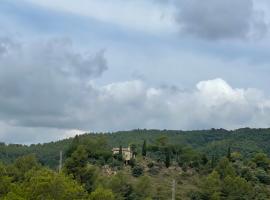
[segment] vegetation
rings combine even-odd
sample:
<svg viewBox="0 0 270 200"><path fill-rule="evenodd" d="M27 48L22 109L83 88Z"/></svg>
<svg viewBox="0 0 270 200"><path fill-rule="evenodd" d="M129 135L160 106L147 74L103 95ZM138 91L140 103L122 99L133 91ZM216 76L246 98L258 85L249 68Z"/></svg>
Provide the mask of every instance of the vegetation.
<svg viewBox="0 0 270 200"><path fill-rule="evenodd" d="M172 192L172 181L176 180L176 199L189 200L270 200L270 148L269 144L270 134L270 129L250 129L246 128L233 131L218 129L185 132L179 131L138 130L108 134L88 134L52 143L26 146L13 144L7 145L3 143L0 146L0 200L37 200L49 199L62 200L76 199L105 200L134 200L145 199L159 200L168 199ZM132 149L134 158L126 165L123 159L122 146L127 148L128 144ZM64 161L61 171L57 170L60 150L64 150ZM112 147L119 147L119 154L113 155L111 151Z"/></svg>

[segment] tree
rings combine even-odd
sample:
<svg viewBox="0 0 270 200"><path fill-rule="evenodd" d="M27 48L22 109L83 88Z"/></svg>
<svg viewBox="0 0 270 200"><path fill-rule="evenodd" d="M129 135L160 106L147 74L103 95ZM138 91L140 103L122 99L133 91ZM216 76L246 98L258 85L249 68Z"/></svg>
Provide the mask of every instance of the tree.
<svg viewBox="0 0 270 200"><path fill-rule="evenodd" d="M260 168L258 168L255 173L256 177L258 178L261 183L268 185L270 185L270 175L266 173L266 171Z"/></svg>
<svg viewBox="0 0 270 200"><path fill-rule="evenodd" d="M13 192L9 192L3 199L4 200L27 200L27 199L23 197L19 194L17 194Z"/></svg>
<svg viewBox="0 0 270 200"><path fill-rule="evenodd" d="M268 170L270 165L270 160L266 154L262 153L257 153L253 158L252 160L255 164L256 162L257 167L263 168L264 170Z"/></svg>
<svg viewBox="0 0 270 200"><path fill-rule="evenodd" d="M88 192L92 191L93 187L95 181L97 176L96 169L94 166L88 165L88 155L86 149L85 151L85 147L80 145L77 149L71 156L71 157L66 160L64 168L64 172L68 174L73 176L75 180L76 180L80 183L85 185L85 187Z"/></svg>
<svg viewBox="0 0 270 200"><path fill-rule="evenodd" d="M158 138L157 137L156 141L158 145L162 146L166 146L168 142L168 137L164 136L162 136Z"/></svg>
<svg viewBox="0 0 270 200"><path fill-rule="evenodd" d="M121 162L123 159L123 154L122 145L120 145L119 150L118 158Z"/></svg>
<svg viewBox="0 0 270 200"><path fill-rule="evenodd" d="M206 155L204 153L201 157L201 163L202 165L206 165L208 163L208 159Z"/></svg>
<svg viewBox="0 0 270 200"><path fill-rule="evenodd" d="M117 200L124 199L130 199L133 197L131 197L133 190L132 186L129 180L130 180L130 177L126 176L124 173L120 172L115 176L113 176L109 182L109 189L110 187L115 195L115 197Z"/></svg>
<svg viewBox="0 0 270 200"><path fill-rule="evenodd" d="M217 171L220 175L221 179L223 179L228 176L233 177L237 174L236 173L232 165L229 161L227 157L225 157L221 159L218 164L216 168Z"/></svg>
<svg viewBox="0 0 270 200"><path fill-rule="evenodd" d="M82 168L86 167L88 158L87 151L86 151L84 146L80 145L81 146L78 146L77 150L72 153L71 157L66 160L65 165L65 172L66 170L67 174L71 174L76 178L80 179L80 175L79 173L82 169Z"/></svg>
<svg viewBox="0 0 270 200"><path fill-rule="evenodd" d="M151 182L150 178L147 176L143 176L139 178L136 183L134 188L136 195L138 198L135 199L145 199L151 197L152 197L154 188L153 189L153 184Z"/></svg>
<svg viewBox="0 0 270 200"><path fill-rule="evenodd" d="M247 182L244 178L239 177L235 177L227 176L224 180L222 192L225 199L239 200L242 199L249 200L253 200L254 198L253 188L252 188L251 184Z"/></svg>
<svg viewBox="0 0 270 200"><path fill-rule="evenodd" d="M16 181L23 181L25 177L25 174L29 171L33 169L37 169L41 168L41 166L38 162L35 155L34 154L30 154L30 155L23 156L17 159L16 160L14 164L11 168L11 173L12 173L15 180Z"/></svg>
<svg viewBox="0 0 270 200"><path fill-rule="evenodd" d="M71 199L78 200L86 198L87 193L85 191L82 186L79 185L76 181L71 179L70 177L64 176L64 174L60 174L44 168L37 171L32 171L28 173L26 180L22 186L26 194L26 199L36 199L34 200L53 199L62 200Z"/></svg>
<svg viewBox="0 0 270 200"><path fill-rule="evenodd" d="M237 152L233 152L232 154L231 152L231 161L236 162L236 161L240 161L242 158L242 157L241 153Z"/></svg>
<svg viewBox="0 0 270 200"><path fill-rule="evenodd" d="M169 148L166 148L165 153L165 164L167 168L170 167L171 163L170 158L170 152Z"/></svg>
<svg viewBox="0 0 270 200"><path fill-rule="evenodd" d="M147 153L147 151L146 140L144 140L142 148L142 156L144 156L145 157Z"/></svg>
<svg viewBox="0 0 270 200"><path fill-rule="evenodd" d="M93 192L92 192L90 196L90 200L115 200L115 199L114 195L110 189L105 189L100 187L98 188Z"/></svg>
<svg viewBox="0 0 270 200"><path fill-rule="evenodd" d="M221 193L221 187L222 183L220 179L220 176L218 172L214 170L213 172L204 179L201 185L202 191L202 195L208 199L218 199L220 197Z"/></svg>
<svg viewBox="0 0 270 200"><path fill-rule="evenodd" d="M69 157L70 157L75 150L76 150L79 145L80 141L79 142L79 137L77 134L72 141L71 144L66 152L66 156Z"/></svg>
<svg viewBox="0 0 270 200"><path fill-rule="evenodd" d="M8 176L6 168L1 162L0 164L0 196L4 196L5 195L10 191L12 184L12 178Z"/></svg>
<svg viewBox="0 0 270 200"><path fill-rule="evenodd" d="M228 147L227 156L228 160L231 161L231 147L230 146Z"/></svg>
<svg viewBox="0 0 270 200"><path fill-rule="evenodd" d="M257 181L255 176L254 173L254 172L251 168L247 167L245 167L245 166L241 168L240 173L241 177L247 180L248 181Z"/></svg>
<svg viewBox="0 0 270 200"><path fill-rule="evenodd" d="M0 197L5 195L9 193L8 192L11 190L12 182L12 178L7 176L0 176Z"/></svg>
<svg viewBox="0 0 270 200"><path fill-rule="evenodd" d="M135 157L137 154L137 145L136 144L132 144L131 143L130 148L132 152L132 156Z"/></svg>

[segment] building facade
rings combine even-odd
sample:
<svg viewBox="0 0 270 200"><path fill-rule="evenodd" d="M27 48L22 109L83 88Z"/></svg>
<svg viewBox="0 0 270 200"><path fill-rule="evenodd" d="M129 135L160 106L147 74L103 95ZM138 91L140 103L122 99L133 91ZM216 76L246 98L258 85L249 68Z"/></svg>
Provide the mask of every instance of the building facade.
<svg viewBox="0 0 270 200"><path fill-rule="evenodd" d="M133 157L133 153L130 148L130 147L126 148L122 148L122 152L123 160L127 162L131 160ZM112 151L114 155L117 154L119 154L120 148L113 148Z"/></svg>

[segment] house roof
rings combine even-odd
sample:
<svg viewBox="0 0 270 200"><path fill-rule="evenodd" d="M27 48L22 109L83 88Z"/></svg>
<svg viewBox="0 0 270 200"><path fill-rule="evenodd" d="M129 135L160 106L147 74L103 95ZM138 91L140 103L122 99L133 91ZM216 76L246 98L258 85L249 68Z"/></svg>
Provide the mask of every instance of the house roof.
<svg viewBox="0 0 270 200"><path fill-rule="evenodd" d="M122 151L126 151L131 152L131 149L129 148L122 148ZM112 151L119 151L121 149L119 148L113 148Z"/></svg>

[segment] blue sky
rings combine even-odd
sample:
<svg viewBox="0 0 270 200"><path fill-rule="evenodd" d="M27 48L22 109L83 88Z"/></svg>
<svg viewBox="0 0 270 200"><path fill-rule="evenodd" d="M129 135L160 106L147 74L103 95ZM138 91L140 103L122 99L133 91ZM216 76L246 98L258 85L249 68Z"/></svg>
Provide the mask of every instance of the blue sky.
<svg viewBox="0 0 270 200"><path fill-rule="evenodd" d="M6 142L29 143L44 142L72 136L79 133L94 131L107 131L126 130L136 128L185 129L225 128L232 129L248 126L253 127L269 127L270 122L269 73L270 52L269 27L269 14L270 4L264 0L228 0L224 1L174 0L154 1L136 0L80 0L76 1L68 0L3 0L0 4L0 80L0 140Z"/></svg>

